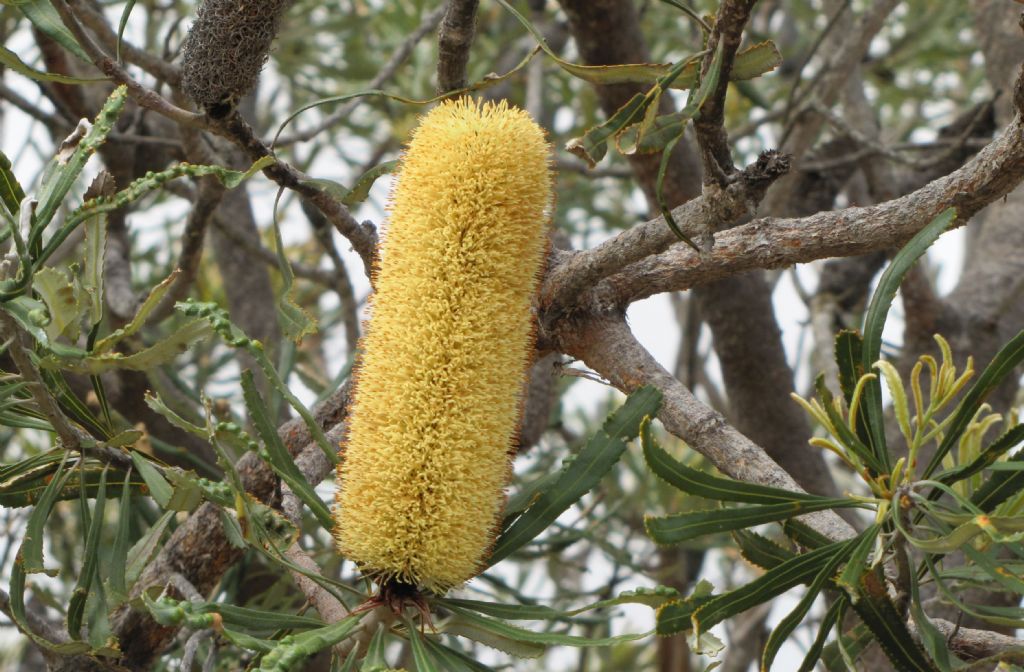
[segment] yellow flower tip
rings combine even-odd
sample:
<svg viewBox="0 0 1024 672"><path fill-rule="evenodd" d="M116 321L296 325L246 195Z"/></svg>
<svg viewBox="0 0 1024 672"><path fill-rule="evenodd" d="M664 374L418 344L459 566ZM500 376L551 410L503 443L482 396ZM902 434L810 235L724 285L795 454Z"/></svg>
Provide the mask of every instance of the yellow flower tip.
<svg viewBox="0 0 1024 672"><path fill-rule="evenodd" d="M531 305L543 269L553 198L550 149L543 132L526 113L503 102L480 104L466 98L442 103L423 117L406 150L389 205L390 221L383 235L368 328L362 346L343 462L339 467L335 535L339 551L377 581L411 584L440 594L480 572L489 553L504 504L520 410L524 377L533 353L534 330Z"/></svg>

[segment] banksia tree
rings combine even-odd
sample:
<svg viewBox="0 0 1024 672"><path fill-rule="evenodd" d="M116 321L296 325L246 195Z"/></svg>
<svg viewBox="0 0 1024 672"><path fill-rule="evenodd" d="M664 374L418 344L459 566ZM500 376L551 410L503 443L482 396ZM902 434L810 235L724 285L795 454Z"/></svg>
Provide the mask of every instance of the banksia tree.
<svg viewBox="0 0 1024 672"><path fill-rule="evenodd" d="M553 198L548 146L543 131L522 111L502 104L481 104L464 99L439 105L422 119L405 153L390 204L390 222L383 239L368 330L362 344L347 445L339 472L336 537L340 552L357 563L364 573L385 585L406 584L439 593L462 583L481 571L499 523L521 405L521 391L535 340L530 305L542 270Z"/></svg>
<svg viewBox="0 0 1024 672"><path fill-rule="evenodd" d="M182 87L187 95L213 115L223 116L245 95L255 87L284 13L290 4L290 0L257 0L253 2L242 2L238 0L205 0L199 6L196 19L189 31L183 46Z"/></svg>

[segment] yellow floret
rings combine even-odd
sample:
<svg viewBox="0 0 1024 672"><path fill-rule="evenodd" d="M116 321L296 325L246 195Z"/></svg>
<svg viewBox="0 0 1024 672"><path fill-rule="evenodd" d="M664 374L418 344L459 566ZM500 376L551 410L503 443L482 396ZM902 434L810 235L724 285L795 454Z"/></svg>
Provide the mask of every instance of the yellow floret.
<svg viewBox="0 0 1024 672"><path fill-rule="evenodd" d="M549 146L541 129L520 109L463 99L439 105L421 120L404 155L390 205L390 221L383 238L368 329L362 343L347 442L339 472L335 532L339 551L378 581L398 581L441 593L479 573L491 546L503 505L525 373L532 355L534 337L531 304L542 269L553 202Z"/></svg>

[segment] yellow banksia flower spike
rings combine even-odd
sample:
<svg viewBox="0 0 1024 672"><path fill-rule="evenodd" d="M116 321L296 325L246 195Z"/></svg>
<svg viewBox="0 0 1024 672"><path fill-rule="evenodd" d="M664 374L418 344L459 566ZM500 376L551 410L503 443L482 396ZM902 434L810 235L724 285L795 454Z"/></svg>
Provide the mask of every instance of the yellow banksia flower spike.
<svg viewBox="0 0 1024 672"><path fill-rule="evenodd" d="M526 113L503 102L481 104L466 98L444 102L423 117L404 154L389 206L389 224L383 236L367 333L362 341L345 451L339 470L335 534L339 551L379 583L406 584L441 594L475 576L484 566L502 512L521 407L521 392L535 342L531 306L545 258L553 199L550 149L543 132Z"/></svg>

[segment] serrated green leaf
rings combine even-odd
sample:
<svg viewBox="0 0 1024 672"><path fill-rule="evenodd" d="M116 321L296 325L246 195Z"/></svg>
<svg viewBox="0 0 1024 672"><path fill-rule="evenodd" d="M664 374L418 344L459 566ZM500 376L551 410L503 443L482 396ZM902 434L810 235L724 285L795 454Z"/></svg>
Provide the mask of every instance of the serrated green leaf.
<svg viewBox="0 0 1024 672"><path fill-rule="evenodd" d="M872 571L861 576L861 598L852 606L878 642L894 667L901 672L939 672L934 663L916 643L899 613L889 598L883 581Z"/></svg>
<svg viewBox="0 0 1024 672"><path fill-rule="evenodd" d="M602 647L635 640L645 637L645 633L619 635L610 637L594 638L549 632L537 632L516 626L503 621L485 616L457 607L451 607L454 617L444 625L443 631L455 634L462 634L483 643L488 643L476 637L465 634L465 632L488 633L499 639L520 644L540 646L538 656L547 646L556 645L579 647ZM520 655L510 650L515 655Z"/></svg>
<svg viewBox="0 0 1024 672"><path fill-rule="evenodd" d="M826 564L833 560L836 555L848 553L851 545L845 541L831 544L795 557L768 571L756 579L727 593L714 597L694 612L691 618L695 631L706 631L722 621L757 605L768 601L797 585L812 581ZM659 615L659 632L662 631L660 613Z"/></svg>
<svg viewBox="0 0 1024 672"><path fill-rule="evenodd" d="M80 639L83 614L89 593L97 568L97 563L99 555L99 543L104 522L104 514L107 494L106 483L108 469L104 468L101 477L100 483L87 533L85 545L83 552L83 565L69 602L67 613L67 629L70 636L74 639Z"/></svg>
<svg viewBox="0 0 1024 672"><path fill-rule="evenodd" d="M687 598L667 602L656 611L656 631L659 636L667 636L692 629L692 615L700 607L714 599L713 588L711 584L702 578Z"/></svg>
<svg viewBox="0 0 1024 672"><path fill-rule="evenodd" d="M574 76L594 84L605 85L627 83L652 84L672 68L673 64L638 64L591 66L578 65L561 59L547 44L542 34L505 0L496 0L534 36L540 46L560 67ZM730 79L735 80L751 79L769 72L782 63L781 56L773 43L763 42L738 52L735 57L735 62L730 74ZM700 64L700 60L696 60L684 70L671 88L689 89L697 82Z"/></svg>
<svg viewBox="0 0 1024 672"><path fill-rule="evenodd" d="M209 324L202 320L191 320L151 346L128 355L116 352L76 357L70 357L58 354L51 344L50 350L54 353L40 360L40 367L47 369L56 369L95 376L111 370L123 369L141 371L150 371L170 362L178 357L196 342L209 336L214 332Z"/></svg>
<svg viewBox="0 0 1024 672"><path fill-rule="evenodd" d="M440 643L433 639L427 638L426 645L443 665L446 672L494 672L491 668L474 660L460 651L457 651Z"/></svg>
<svg viewBox="0 0 1024 672"><path fill-rule="evenodd" d="M415 624L410 623L406 621L411 651L417 672L440 672L444 669L441 664L435 657L430 649L428 649L425 643L425 637L421 636Z"/></svg>
<svg viewBox="0 0 1024 672"><path fill-rule="evenodd" d="M846 591L851 602L855 602L858 598L860 585L860 579L863 573L869 569L866 565L868 555L875 546L877 536L881 527L876 523L863 532L858 537L859 541L854 547L850 555L846 566L837 579L836 584Z"/></svg>
<svg viewBox="0 0 1024 672"><path fill-rule="evenodd" d="M953 419L947 428L941 443L923 473L922 478L928 478L942 462L943 458L957 443L985 399L1024 359L1024 329L1002 347L967 392L958 406Z"/></svg>
<svg viewBox="0 0 1024 672"><path fill-rule="evenodd" d="M738 530L732 533L739 549L741 556L749 562L763 569L770 569L795 556L794 552L759 534L748 530Z"/></svg>
<svg viewBox="0 0 1024 672"><path fill-rule="evenodd" d="M12 170L12 164L8 157L0 150L0 201L5 207L12 218L16 221L20 208L20 204L25 198L25 194L20 184Z"/></svg>
<svg viewBox="0 0 1024 672"><path fill-rule="evenodd" d="M818 597L833 577L837 568L846 558L846 552L837 552L826 561L794 609L782 619L772 631L762 652L761 661L761 670L766 672L771 669L779 650L789 637L802 622ZM878 526L874 526L860 536L869 539L873 542ZM846 549L850 547L848 542Z"/></svg>
<svg viewBox="0 0 1024 672"><path fill-rule="evenodd" d="M95 356L111 351L116 344L138 332L145 324L149 317L175 284L181 271L176 268L169 276L154 287L140 305L132 319L124 326L116 330L95 343L91 351ZM96 263L99 267L93 272L99 272L102 279L102 250L94 250L93 253L97 255ZM91 242L90 247L94 246Z"/></svg>
<svg viewBox="0 0 1024 672"><path fill-rule="evenodd" d="M808 650L797 672L813 672L816 662L820 659L828 637L846 606L845 596L840 596L831 604L823 617L818 629L818 633Z"/></svg>
<svg viewBox="0 0 1024 672"><path fill-rule="evenodd" d="M40 573L45 573L52 576L56 574L56 570L48 570L44 568L43 553L44 527L61 490L71 475L67 468L68 453L66 451L57 470L50 479L29 516L16 563L21 567L25 574Z"/></svg>
<svg viewBox="0 0 1024 672"><path fill-rule="evenodd" d="M324 627L292 635L287 635L276 643L275 647L262 658L259 669L264 672L290 672L308 657L343 640L352 635L359 621L366 613L351 615L337 622Z"/></svg>
<svg viewBox="0 0 1024 672"><path fill-rule="evenodd" d="M43 233L55 214L91 156L104 141L116 122L127 100L127 89L123 85L118 87L112 92L91 126L71 147L61 149L45 170L37 198L39 205L33 218L32 230L28 238L29 249L35 251L41 242ZM50 5L48 0L38 0L30 4Z"/></svg>
<svg viewBox="0 0 1024 672"><path fill-rule="evenodd" d="M906 273L938 238L956 219L957 214L955 208L949 208L938 215L920 231L894 256L892 261L882 274L865 314L863 334L863 347L861 363L864 371L870 371L881 355L882 332L892 303ZM868 431L868 444L887 472L891 469L892 459L886 444L880 382L876 378L865 385L861 407Z"/></svg>
<svg viewBox="0 0 1024 672"><path fill-rule="evenodd" d="M26 586L26 573L21 563L16 561L11 567L10 598L10 615L19 630L36 644L45 649L63 656L79 655L88 652L90 648L89 642L77 641L57 644L37 635L29 625L26 613L24 597Z"/></svg>
<svg viewBox="0 0 1024 672"><path fill-rule="evenodd" d="M644 386L631 393L621 407L608 417L601 429L592 437L580 452L563 470L552 488L540 494L536 501L498 539L487 564L493 565L533 539L557 519L560 515L594 487L618 460L626 447L626 442L636 437L643 418L656 413L661 401L661 392L652 387Z"/></svg>
<svg viewBox="0 0 1024 672"><path fill-rule="evenodd" d="M143 570L155 555L159 548L162 536L175 514L173 511L166 511L128 551L128 562L125 572L126 587L130 591L137 581Z"/></svg>
<svg viewBox="0 0 1024 672"><path fill-rule="evenodd" d="M267 410L257 389L253 375L249 369L242 372L241 381L245 403L249 413L249 418L263 442L264 450L263 456L269 465L316 517L324 529L332 529L334 525L332 514L300 471L278 435L276 427L270 420Z"/></svg>
<svg viewBox="0 0 1024 672"><path fill-rule="evenodd" d="M708 535L737 530L787 519L817 511L862 505L858 501L836 498L810 502L799 500L785 503L728 508L662 516L646 516L644 522L647 533L658 545L671 545Z"/></svg>
<svg viewBox="0 0 1024 672"><path fill-rule="evenodd" d="M623 131L644 108L647 102L644 94L636 94L604 122L589 129L581 137L570 140L565 146L566 151L570 152L584 161L592 168L607 154L607 142L617 134Z"/></svg>
<svg viewBox="0 0 1024 672"><path fill-rule="evenodd" d="M386 669L390 667L387 662L385 657L386 649L386 636L389 630L383 624L379 624L372 637L369 644L359 672L375 672Z"/></svg>
<svg viewBox="0 0 1024 672"><path fill-rule="evenodd" d="M146 482L150 495L161 508L166 508L173 494L173 489L160 472L143 454L133 450L130 457L139 473Z"/></svg>
<svg viewBox="0 0 1024 672"><path fill-rule="evenodd" d="M128 597L128 593L125 575L128 550L130 538L131 494L129 484L132 473L130 469L126 474L120 497L117 528L108 563L109 570L108 577L108 588L112 599L115 604L123 603Z"/></svg>
<svg viewBox="0 0 1024 672"><path fill-rule="evenodd" d="M815 503L834 500L817 495L787 490L714 476L689 467L669 455L657 442L649 428L649 424L645 424L641 429L641 441L646 462L653 472L670 485L684 492L713 500L754 504L781 504L793 502Z"/></svg>

